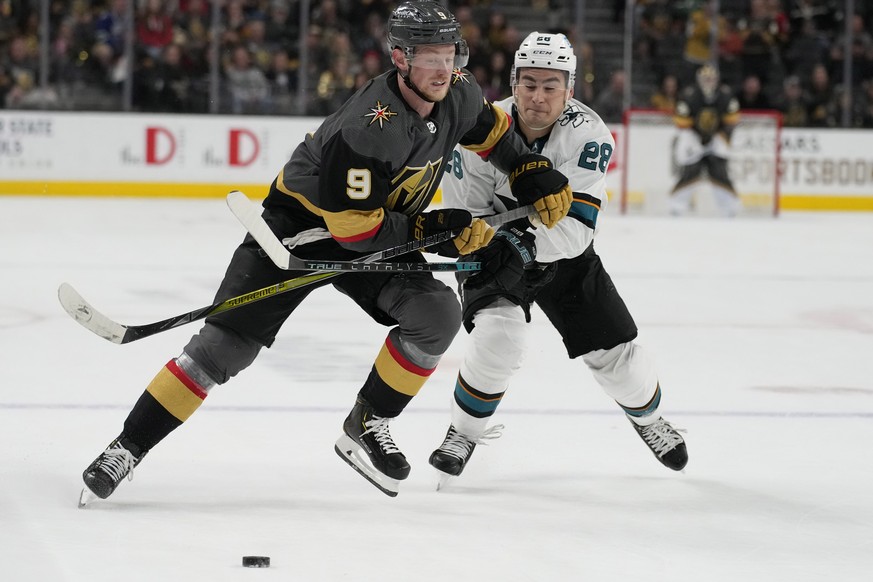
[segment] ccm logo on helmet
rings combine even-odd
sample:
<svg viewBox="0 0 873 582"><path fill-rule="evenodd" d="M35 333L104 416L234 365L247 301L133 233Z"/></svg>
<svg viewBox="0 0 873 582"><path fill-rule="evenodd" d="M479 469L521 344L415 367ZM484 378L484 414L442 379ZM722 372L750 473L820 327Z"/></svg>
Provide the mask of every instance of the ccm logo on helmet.
<svg viewBox="0 0 873 582"><path fill-rule="evenodd" d="M539 161L535 161L529 162L513 170L508 177L510 184L512 184L516 178L523 174L523 173L541 168L551 168L549 161L541 160Z"/></svg>

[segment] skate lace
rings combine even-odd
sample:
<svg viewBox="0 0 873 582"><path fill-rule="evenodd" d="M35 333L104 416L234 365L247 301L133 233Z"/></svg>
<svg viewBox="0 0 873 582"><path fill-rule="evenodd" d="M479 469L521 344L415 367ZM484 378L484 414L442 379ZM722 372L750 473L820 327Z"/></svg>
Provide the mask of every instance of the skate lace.
<svg viewBox="0 0 873 582"><path fill-rule="evenodd" d="M502 431L505 427L501 423L487 428L478 439L471 439L460 433L452 426L440 448L443 451L461 459L466 459L470 454L474 446L481 444L488 444L483 441L499 438L502 434Z"/></svg>
<svg viewBox="0 0 873 582"><path fill-rule="evenodd" d="M399 449L393 441L388 425L390 419L385 417L374 416L363 424L368 428L360 435L372 434L374 439L385 454L401 453Z"/></svg>
<svg viewBox="0 0 873 582"><path fill-rule="evenodd" d="M683 429L675 429L667 420L660 419L651 425L645 427L641 427L640 431L644 439L653 451L660 457L661 457L685 441L679 433L687 432Z"/></svg>
<svg viewBox="0 0 873 582"><path fill-rule="evenodd" d="M111 475L114 481L119 482L126 474L129 481L133 479L133 471L136 461L133 455L128 450L117 444L117 448L107 449L103 454L96 467Z"/></svg>

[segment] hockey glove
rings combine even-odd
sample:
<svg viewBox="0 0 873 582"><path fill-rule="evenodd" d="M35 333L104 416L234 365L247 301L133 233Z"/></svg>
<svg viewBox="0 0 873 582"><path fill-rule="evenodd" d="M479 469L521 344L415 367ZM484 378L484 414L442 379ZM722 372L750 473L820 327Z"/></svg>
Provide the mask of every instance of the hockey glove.
<svg viewBox="0 0 873 582"><path fill-rule="evenodd" d="M409 219L411 240L419 241L446 231L461 231L459 235L447 243L434 246L432 250L442 255L453 258L470 253L487 244L491 239L494 233L493 229L480 219L474 219L469 211L458 209L442 209L416 215Z"/></svg>
<svg viewBox="0 0 873 582"><path fill-rule="evenodd" d="M497 231L490 243L469 259L482 262L482 269L468 277L463 283L466 288L471 290L480 288L490 285L496 285L504 289L511 289L520 282L526 269L534 265L536 256L535 236L531 233L512 227L504 227Z"/></svg>
<svg viewBox="0 0 873 582"><path fill-rule="evenodd" d="M533 204L538 213L539 218L547 228L551 228L569 212L573 197L566 177L560 172L554 169L550 160L543 156L536 154L527 154L520 157L515 168L509 175L509 180L512 194L521 205Z"/></svg>

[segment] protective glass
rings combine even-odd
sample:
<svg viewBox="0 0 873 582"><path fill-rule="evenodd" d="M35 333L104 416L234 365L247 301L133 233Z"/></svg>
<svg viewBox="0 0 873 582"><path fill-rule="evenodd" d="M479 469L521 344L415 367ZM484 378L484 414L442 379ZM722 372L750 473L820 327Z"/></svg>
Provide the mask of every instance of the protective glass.
<svg viewBox="0 0 873 582"><path fill-rule="evenodd" d="M568 89L566 83L559 81L548 81L544 83L538 83L534 81L525 79L521 79L516 81L513 86L519 95L533 95L539 91L547 97L561 94Z"/></svg>

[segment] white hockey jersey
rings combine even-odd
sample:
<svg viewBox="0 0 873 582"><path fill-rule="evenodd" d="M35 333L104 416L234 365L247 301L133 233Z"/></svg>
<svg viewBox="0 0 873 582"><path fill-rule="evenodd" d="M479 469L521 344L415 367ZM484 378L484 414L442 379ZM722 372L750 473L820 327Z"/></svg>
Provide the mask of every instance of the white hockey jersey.
<svg viewBox="0 0 873 582"><path fill-rule="evenodd" d="M570 213L550 230L542 226L535 230L538 262L547 263L580 255L593 242L599 215L607 206L606 183L606 172L616 144L607 126L593 110L572 98L549 135L534 142L532 151L548 157L557 169L567 176L574 197ZM442 182L443 206L449 208L465 208L475 216L488 216L518 207L518 203L511 193L507 176L469 150L456 146ZM504 111L515 113L514 99L511 97L497 103Z"/></svg>

